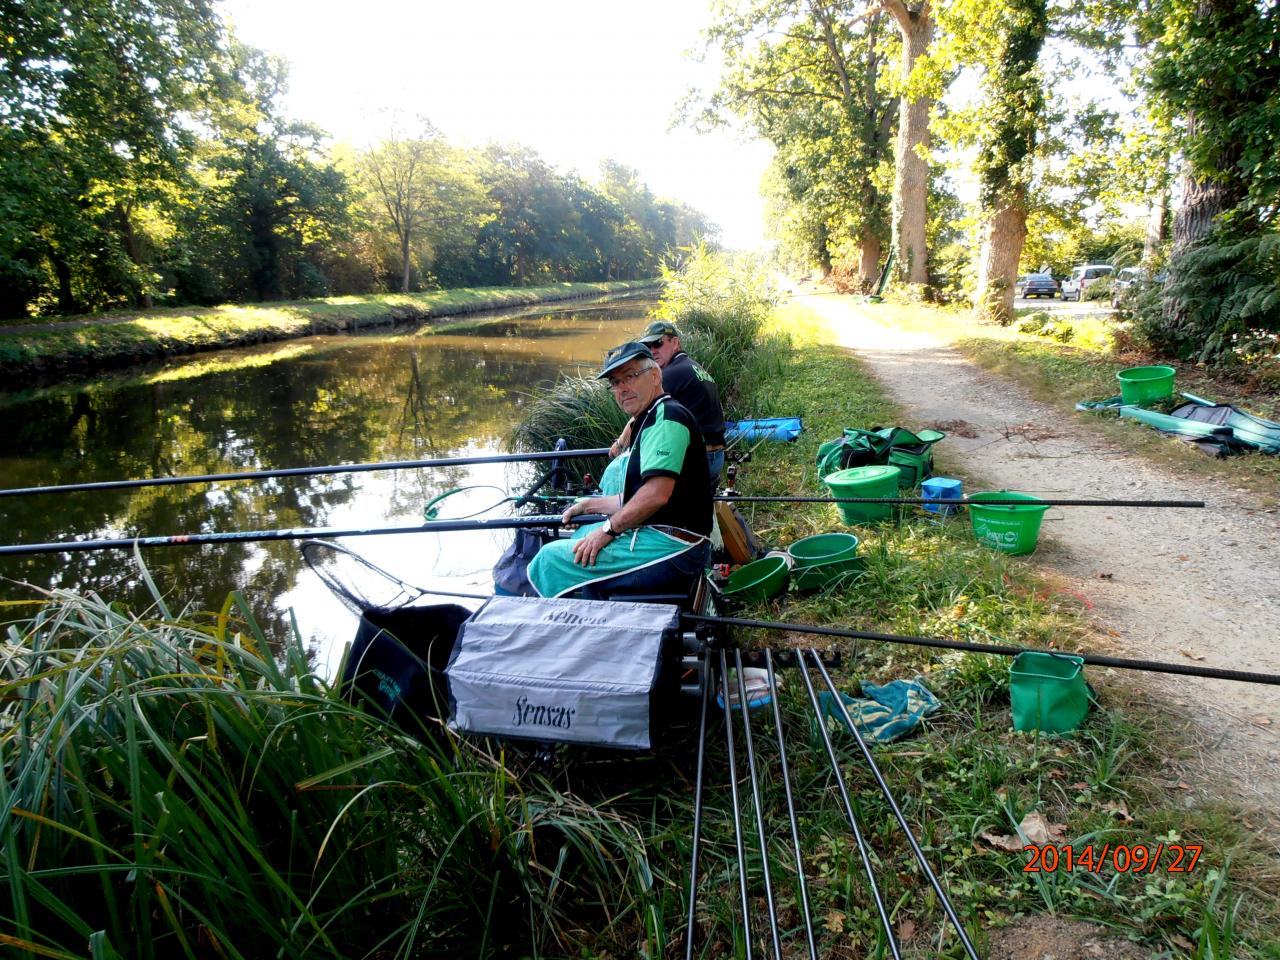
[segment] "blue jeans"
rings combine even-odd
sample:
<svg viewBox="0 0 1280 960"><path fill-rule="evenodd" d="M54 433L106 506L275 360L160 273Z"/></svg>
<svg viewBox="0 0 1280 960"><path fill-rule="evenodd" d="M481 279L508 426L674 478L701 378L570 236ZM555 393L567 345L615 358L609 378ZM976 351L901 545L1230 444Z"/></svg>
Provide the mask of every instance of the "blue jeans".
<svg viewBox="0 0 1280 960"><path fill-rule="evenodd" d="M725 459L725 452L723 448L719 450L706 452L706 454L711 486L713 494L716 492L719 478L723 470Z"/></svg>
<svg viewBox="0 0 1280 960"><path fill-rule="evenodd" d="M605 600L611 599L618 593L655 595L668 594L687 595L698 576L704 572L710 561L710 543L703 542L666 560L598 582L584 585L570 595L582 599Z"/></svg>

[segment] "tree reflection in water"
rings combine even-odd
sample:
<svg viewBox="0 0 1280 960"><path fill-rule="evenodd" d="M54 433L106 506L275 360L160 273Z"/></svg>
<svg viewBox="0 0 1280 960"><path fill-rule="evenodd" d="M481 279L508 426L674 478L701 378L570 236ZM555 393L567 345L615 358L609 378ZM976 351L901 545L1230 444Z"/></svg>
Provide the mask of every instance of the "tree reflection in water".
<svg viewBox="0 0 1280 960"><path fill-rule="evenodd" d="M96 382L0 399L8 428L0 445L4 486L27 486L486 453L502 450L524 397L560 373L594 366L605 350L642 327L649 302L633 301L482 323L461 334L416 331L309 340L231 353ZM449 489L472 483L518 484L527 480L527 470L460 468L332 475L9 498L0 503L0 541L12 543L99 537L302 527L383 525L418 522L424 502ZM327 608L314 577L300 577L303 565L295 542L238 543L151 549L143 555L155 581L171 594L170 606L197 611L218 610L230 589L243 590L272 638L283 636L289 617L276 600ZM0 558L0 576L37 585L94 591L137 608L149 605L137 568L126 550ZM410 579L487 569L501 547L496 534L441 545L435 536L406 535L357 541L368 551L407 563L413 569L388 568ZM327 625L309 626L306 609L297 610L304 633L325 644ZM0 598L30 598L28 588L0 581ZM495 491L478 491L467 506L474 510L500 498Z"/></svg>

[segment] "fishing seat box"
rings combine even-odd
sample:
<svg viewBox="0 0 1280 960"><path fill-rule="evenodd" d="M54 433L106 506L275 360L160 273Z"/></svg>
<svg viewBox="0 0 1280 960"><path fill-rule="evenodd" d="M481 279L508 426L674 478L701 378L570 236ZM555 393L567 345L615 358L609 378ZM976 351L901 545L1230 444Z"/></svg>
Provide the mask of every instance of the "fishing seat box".
<svg viewBox="0 0 1280 960"><path fill-rule="evenodd" d="M679 692L681 644L678 607L666 604L497 596L490 599L462 625L447 668L451 728L464 733L645 751L659 745Z"/></svg>

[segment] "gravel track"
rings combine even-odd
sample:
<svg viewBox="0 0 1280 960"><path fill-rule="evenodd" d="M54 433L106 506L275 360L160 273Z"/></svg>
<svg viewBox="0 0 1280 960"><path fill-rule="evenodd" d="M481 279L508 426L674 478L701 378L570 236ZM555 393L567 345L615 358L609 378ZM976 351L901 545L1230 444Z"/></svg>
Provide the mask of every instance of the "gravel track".
<svg viewBox="0 0 1280 960"><path fill-rule="evenodd" d="M1280 514L1264 509L1246 494L1202 478L1181 476L1130 453L1089 429L1088 424L1036 402L1014 383L980 369L939 337L890 328L893 307L864 305L848 297L806 295L803 302L825 317L843 346L853 349L906 412L908 427L940 426L949 436L937 449L939 458L965 481L965 490L1012 489L1047 496L1129 499L1192 499L1206 501L1207 509L1061 508L1049 512L1033 562L1063 577L1102 630L1114 638L1112 651L1120 655L1280 674ZM1170 784L1196 796L1220 796L1280 809L1280 687L1132 673L1160 704L1189 719L1186 728L1200 747L1170 774Z"/></svg>

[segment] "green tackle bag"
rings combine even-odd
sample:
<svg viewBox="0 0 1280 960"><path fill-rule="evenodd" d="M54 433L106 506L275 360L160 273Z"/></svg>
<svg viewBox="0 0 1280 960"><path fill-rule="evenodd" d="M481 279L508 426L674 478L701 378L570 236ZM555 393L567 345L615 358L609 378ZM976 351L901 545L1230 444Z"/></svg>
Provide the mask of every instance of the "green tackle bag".
<svg viewBox="0 0 1280 960"><path fill-rule="evenodd" d="M944 433L934 430L922 430L918 434L901 427L870 429L846 428L840 438L821 444L817 456L818 473L820 480L839 470L875 464L889 464L900 468L899 485L904 488L916 486L933 474L932 446L945 437Z"/></svg>

